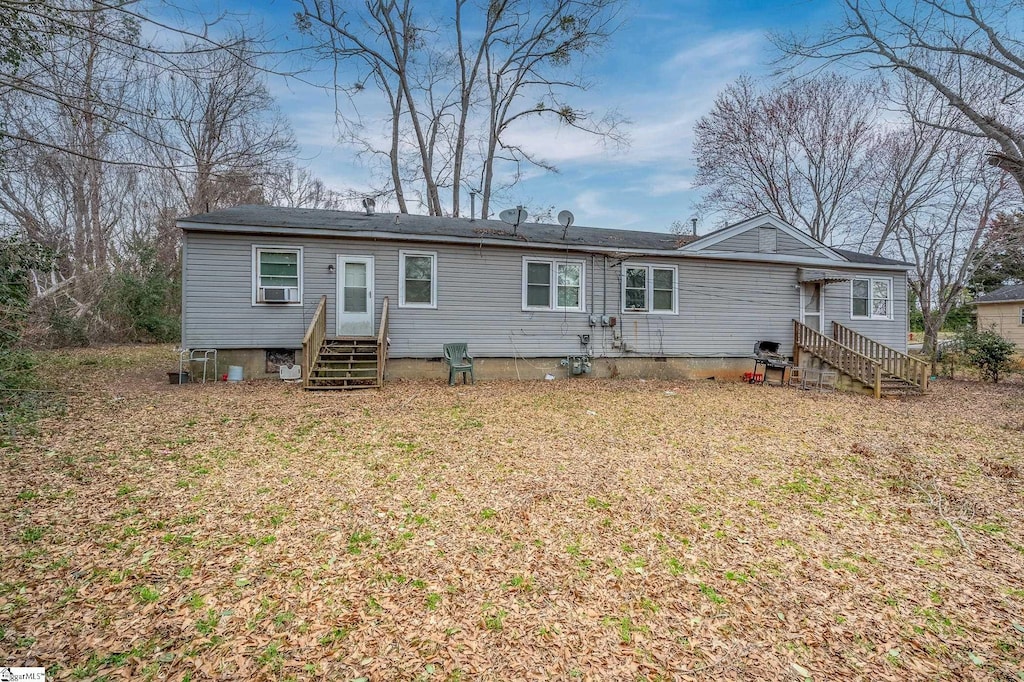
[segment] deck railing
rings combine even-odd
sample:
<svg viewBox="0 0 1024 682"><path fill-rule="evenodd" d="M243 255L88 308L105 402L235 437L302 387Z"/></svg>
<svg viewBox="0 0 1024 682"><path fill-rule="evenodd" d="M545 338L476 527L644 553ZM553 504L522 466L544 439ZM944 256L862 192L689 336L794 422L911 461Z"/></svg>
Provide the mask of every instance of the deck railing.
<svg viewBox="0 0 1024 682"><path fill-rule="evenodd" d="M323 295L320 300L302 342L303 366L303 388L309 388L311 374L326 339L326 310L327 296Z"/></svg>
<svg viewBox="0 0 1024 682"><path fill-rule="evenodd" d="M929 363L925 361L906 354L884 345L834 321L832 325L833 337L836 341L880 362L884 372L888 374L902 379L917 386L923 392L927 390L930 371Z"/></svg>
<svg viewBox="0 0 1024 682"><path fill-rule="evenodd" d="M377 340L377 387L383 387L384 377L388 351L389 302L389 298L384 296L380 323Z"/></svg>
<svg viewBox="0 0 1024 682"><path fill-rule="evenodd" d="M876 399L881 397L883 369L879 361L841 343L794 319L794 338L793 342L794 362L799 363L800 352L805 351L826 362L865 385L872 387Z"/></svg>

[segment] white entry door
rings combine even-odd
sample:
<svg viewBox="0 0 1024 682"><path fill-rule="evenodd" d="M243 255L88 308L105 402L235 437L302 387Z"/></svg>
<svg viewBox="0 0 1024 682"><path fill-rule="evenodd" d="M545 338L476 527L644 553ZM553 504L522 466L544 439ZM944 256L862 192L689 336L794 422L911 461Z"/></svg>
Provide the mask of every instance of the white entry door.
<svg viewBox="0 0 1024 682"><path fill-rule="evenodd" d="M374 332L374 297L373 293L374 271L374 262L372 256L352 256L338 255L337 260L337 290L338 310L336 327L338 336L372 336Z"/></svg>
<svg viewBox="0 0 1024 682"><path fill-rule="evenodd" d="M801 284L801 320L804 324L818 332L824 333L823 324L824 318L823 309L822 284L815 282L806 282Z"/></svg>

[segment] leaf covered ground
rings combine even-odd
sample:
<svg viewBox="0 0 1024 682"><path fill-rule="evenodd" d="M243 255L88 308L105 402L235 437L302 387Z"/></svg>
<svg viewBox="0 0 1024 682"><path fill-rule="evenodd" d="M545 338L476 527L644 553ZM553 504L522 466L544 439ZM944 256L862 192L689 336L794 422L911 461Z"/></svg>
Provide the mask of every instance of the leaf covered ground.
<svg viewBox="0 0 1024 682"><path fill-rule="evenodd" d="M117 348L48 355L47 370L71 392L65 415L41 421L1 449L0 665L45 665L57 679L299 679L366 680L647 679L1024 679L1024 391L1021 384L940 383L929 396L903 401L709 382L604 381L488 382L451 388L438 381L391 383L382 391L312 393L276 382L167 386L165 372L177 366L168 348Z"/></svg>

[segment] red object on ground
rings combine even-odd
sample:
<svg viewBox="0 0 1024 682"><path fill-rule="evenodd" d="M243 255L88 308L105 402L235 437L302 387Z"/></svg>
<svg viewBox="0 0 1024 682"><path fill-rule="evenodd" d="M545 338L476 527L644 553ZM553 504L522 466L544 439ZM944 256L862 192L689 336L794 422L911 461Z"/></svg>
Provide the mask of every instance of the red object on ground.
<svg viewBox="0 0 1024 682"><path fill-rule="evenodd" d="M221 378L222 383L223 382L226 382L228 377L228 375L227 374L223 374Z"/></svg>

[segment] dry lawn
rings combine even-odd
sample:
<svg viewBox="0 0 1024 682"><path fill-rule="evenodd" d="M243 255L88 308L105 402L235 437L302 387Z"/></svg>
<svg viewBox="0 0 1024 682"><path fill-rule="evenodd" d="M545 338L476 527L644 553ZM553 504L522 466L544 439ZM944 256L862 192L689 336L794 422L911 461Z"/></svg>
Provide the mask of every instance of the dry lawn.
<svg viewBox="0 0 1024 682"><path fill-rule="evenodd" d="M362 680L651 679L1024 679L1024 386L945 382L924 398L898 402L733 384L580 380L448 387L439 381L389 384L383 392L309 393L278 383L167 386L165 372L176 366L168 348L125 348L51 355L49 369L75 391L65 416L46 420L1 450L0 663L46 665L57 679L301 679Z"/></svg>

